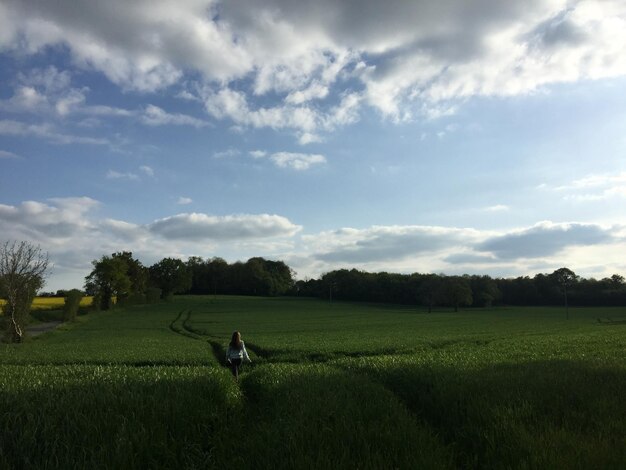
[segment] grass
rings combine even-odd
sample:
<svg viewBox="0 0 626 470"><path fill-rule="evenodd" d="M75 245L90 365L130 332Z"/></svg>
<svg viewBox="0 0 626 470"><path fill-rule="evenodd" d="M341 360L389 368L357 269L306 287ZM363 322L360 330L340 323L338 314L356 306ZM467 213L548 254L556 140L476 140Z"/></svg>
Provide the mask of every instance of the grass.
<svg viewBox="0 0 626 470"><path fill-rule="evenodd" d="M567 322L562 308L500 308L427 314L419 309L394 306L323 302L311 299L212 297L179 297L173 302L84 315L75 324L67 325L24 344L0 346L0 413L3 417L0 433L0 467L95 468L165 467L200 468L472 468L621 468L626 458L626 329L626 309L571 309ZM241 331L254 363L245 366L238 385L221 364L226 343L235 328Z"/></svg>
<svg viewBox="0 0 626 470"><path fill-rule="evenodd" d="M240 405L240 392L223 369L202 367L150 367L65 365L61 366L7 366L0 368L0 382L3 392L1 433L0 468L188 468L215 464L214 449L219 446L222 433L215 431L229 426L229 417Z"/></svg>

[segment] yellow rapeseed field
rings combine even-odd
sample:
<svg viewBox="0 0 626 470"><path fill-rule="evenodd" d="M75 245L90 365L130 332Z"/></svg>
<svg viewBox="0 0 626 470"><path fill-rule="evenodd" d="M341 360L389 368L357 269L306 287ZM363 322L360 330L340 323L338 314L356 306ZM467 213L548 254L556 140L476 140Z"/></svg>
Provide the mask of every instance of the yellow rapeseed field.
<svg viewBox="0 0 626 470"><path fill-rule="evenodd" d="M31 309L34 310L47 310L59 309L63 308L65 298L61 297L36 297L33 302ZM86 296L81 299L80 305L81 307L88 306L92 304L92 296ZM6 300L0 299L0 307L4 305L5 301Z"/></svg>

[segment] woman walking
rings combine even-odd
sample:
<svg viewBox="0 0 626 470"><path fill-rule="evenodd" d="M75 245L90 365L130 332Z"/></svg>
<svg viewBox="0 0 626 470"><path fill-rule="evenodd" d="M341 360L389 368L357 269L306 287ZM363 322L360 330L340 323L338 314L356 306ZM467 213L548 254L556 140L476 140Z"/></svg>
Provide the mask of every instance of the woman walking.
<svg viewBox="0 0 626 470"><path fill-rule="evenodd" d="M236 380L238 380L239 369L244 359L251 362L245 347L244 343L241 339L241 335L239 331L234 331L226 353L226 359Z"/></svg>

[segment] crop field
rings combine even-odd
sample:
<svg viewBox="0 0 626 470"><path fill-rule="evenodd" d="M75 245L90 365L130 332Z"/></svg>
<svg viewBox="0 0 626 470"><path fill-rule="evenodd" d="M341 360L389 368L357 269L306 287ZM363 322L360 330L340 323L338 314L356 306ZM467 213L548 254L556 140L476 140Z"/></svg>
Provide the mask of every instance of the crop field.
<svg viewBox="0 0 626 470"><path fill-rule="evenodd" d="M62 309L64 305L65 299L62 297L36 297L33 302L31 309L34 310L49 310ZM92 297L86 296L81 299L80 306L83 307L89 307L92 302ZM2 299L0 299L0 308L4 305L5 301Z"/></svg>
<svg viewBox="0 0 626 470"><path fill-rule="evenodd" d="M562 308L500 308L426 313L418 308L350 303L329 303L305 298L177 297L173 302L91 313L21 345L0 345L0 468L399 468L624 468L626 452L626 308L571 309L568 321ZM245 366L237 383L222 363L227 343L234 329L240 330L253 362Z"/></svg>

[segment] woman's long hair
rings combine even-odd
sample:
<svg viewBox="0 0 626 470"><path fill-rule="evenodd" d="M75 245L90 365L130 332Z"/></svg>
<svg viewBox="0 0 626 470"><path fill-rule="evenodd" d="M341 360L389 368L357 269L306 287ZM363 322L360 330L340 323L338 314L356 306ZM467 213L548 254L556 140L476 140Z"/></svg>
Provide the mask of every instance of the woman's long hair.
<svg viewBox="0 0 626 470"><path fill-rule="evenodd" d="M240 350L242 346L241 335L239 331L234 331L229 345L233 348L236 349Z"/></svg>

